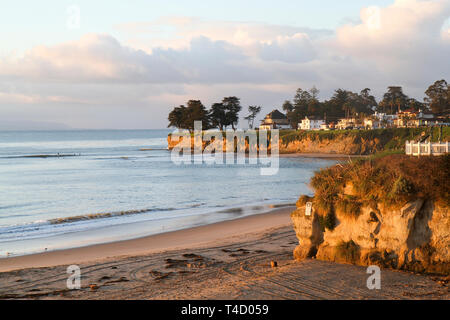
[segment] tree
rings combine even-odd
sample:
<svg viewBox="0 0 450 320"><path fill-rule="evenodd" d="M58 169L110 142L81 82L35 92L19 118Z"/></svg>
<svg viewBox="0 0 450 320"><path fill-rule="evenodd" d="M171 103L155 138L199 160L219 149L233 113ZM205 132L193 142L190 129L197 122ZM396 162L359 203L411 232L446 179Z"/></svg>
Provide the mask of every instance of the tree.
<svg viewBox="0 0 450 320"><path fill-rule="evenodd" d="M286 116L292 128L296 128L298 122L295 122L295 111L294 113L295 108L291 101L287 100L286 99L282 106L282 110L286 113Z"/></svg>
<svg viewBox="0 0 450 320"><path fill-rule="evenodd" d="M409 108L416 110L414 111L424 110L426 106L425 104L420 102L417 100L413 98L409 98L407 101Z"/></svg>
<svg viewBox="0 0 450 320"><path fill-rule="evenodd" d="M211 109L209 115L212 127L218 128L222 131L223 131L225 126L227 126L227 117L225 108L223 104L221 103L214 103L211 107Z"/></svg>
<svg viewBox="0 0 450 320"><path fill-rule="evenodd" d="M245 120L247 120L249 124L249 128L252 129L253 129L254 124L254 120L259 112L261 111L262 107L260 106L250 106L249 105L248 110L250 114L246 117L245 116Z"/></svg>
<svg viewBox="0 0 450 320"><path fill-rule="evenodd" d="M428 106L433 112L438 114L450 111L450 87L445 80L438 80L426 90L425 93L428 96L424 99Z"/></svg>
<svg viewBox="0 0 450 320"><path fill-rule="evenodd" d="M350 96L351 92L343 89L337 89L331 98L328 102L329 110L328 114L332 115L335 119L343 117L349 117L352 107L350 101Z"/></svg>
<svg viewBox="0 0 450 320"><path fill-rule="evenodd" d="M366 88L361 90L359 94L354 92L342 89L337 89L334 94L329 101L325 104L327 112L332 118L339 118L344 117L349 118L349 117L358 115L360 116L372 114L374 108L377 104L375 97L370 94L370 88Z"/></svg>
<svg viewBox="0 0 450 320"><path fill-rule="evenodd" d="M239 121L239 115L238 115L242 108L240 104L240 99L234 96L230 97L225 97L222 102L223 106L226 111L226 121L227 125L231 125L234 131Z"/></svg>
<svg viewBox="0 0 450 320"><path fill-rule="evenodd" d="M297 127L297 124L307 115L309 103L311 102L312 98L311 93L300 88L298 88L294 97L293 102L293 107L291 111L287 112L287 116L288 120L293 128ZM284 104L283 107L289 108L289 105L286 104L286 107Z"/></svg>
<svg viewBox="0 0 450 320"><path fill-rule="evenodd" d="M401 86L389 86L387 91L383 96L383 103L385 110L388 105L389 107L390 113L393 114L394 112L394 108L397 108L399 112L400 111L406 108L408 99L408 96L404 94Z"/></svg>
<svg viewBox="0 0 450 320"><path fill-rule="evenodd" d="M342 106L347 102L349 97L350 91L349 91L342 89L337 89L332 97L330 101L334 103L337 106L342 109Z"/></svg>
<svg viewBox="0 0 450 320"><path fill-rule="evenodd" d="M205 130L209 129L210 127L208 112L200 100L189 100L187 103L186 113L184 124L184 129L188 129L192 132L194 129L194 121L202 121L202 128Z"/></svg>
<svg viewBox="0 0 450 320"><path fill-rule="evenodd" d="M183 128L184 118L186 114L186 107L183 105L178 106L180 107L176 107L170 112L168 117L169 123L168 127L175 127L179 129Z"/></svg>
<svg viewBox="0 0 450 320"><path fill-rule="evenodd" d="M307 111L308 115L312 115L316 116L321 110L321 105L318 99L318 95L320 91L314 86L309 90L309 91L311 98L308 102L307 107Z"/></svg>
<svg viewBox="0 0 450 320"><path fill-rule="evenodd" d="M307 114L310 115L316 116L320 114L321 112L321 103L316 99L311 99L307 107Z"/></svg>
<svg viewBox="0 0 450 320"><path fill-rule="evenodd" d="M319 89L317 89L314 85L309 91L311 95L311 98L314 100L318 101L318 96L320 92Z"/></svg>
<svg viewBox="0 0 450 320"><path fill-rule="evenodd" d="M282 108L286 113L292 112L294 109L294 107L292 103L288 100L287 100L283 103Z"/></svg>
<svg viewBox="0 0 450 320"><path fill-rule="evenodd" d="M194 129L194 121L202 121L202 128L206 130L210 128L208 113L203 105L200 100L189 100L187 103L187 107L183 106L178 107L174 108L172 112L170 112L168 117L169 123L169 127L175 127L179 129L188 129L191 133Z"/></svg>
<svg viewBox="0 0 450 320"><path fill-rule="evenodd" d="M364 107L373 111L377 106L378 105L376 100L374 96L370 94L371 89L367 88L361 90L360 94Z"/></svg>
<svg viewBox="0 0 450 320"><path fill-rule="evenodd" d="M382 100L382 101L379 102L377 110L380 112L385 113L389 113L387 112L388 106L386 102Z"/></svg>

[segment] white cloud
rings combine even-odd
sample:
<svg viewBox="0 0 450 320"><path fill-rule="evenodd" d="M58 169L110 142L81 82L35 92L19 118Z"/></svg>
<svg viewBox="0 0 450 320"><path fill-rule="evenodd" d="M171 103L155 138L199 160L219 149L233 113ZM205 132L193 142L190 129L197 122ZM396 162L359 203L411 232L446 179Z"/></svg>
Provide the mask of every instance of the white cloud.
<svg viewBox="0 0 450 320"><path fill-rule="evenodd" d="M360 54L377 56L381 53L388 53L396 55L399 51L403 54L407 51L411 54L410 50L416 46L433 43L436 44L441 41L440 31L445 21L450 15L450 1L446 0L432 1L404 0L398 0L393 4L385 8L378 8L374 7L361 9L361 17L362 23L355 25L346 25L337 29L337 33L336 40L340 47L347 50L353 54L359 55Z"/></svg>
<svg viewBox="0 0 450 320"><path fill-rule="evenodd" d="M85 126L132 126L133 120L136 126L143 127L147 116L151 127L164 127L169 108L193 98L200 98L208 105L228 95L239 95L245 104L263 104L267 111L293 96L296 87L310 88L315 84L321 91L322 97L327 98L338 87L354 90L370 87L380 96L388 85L403 85L407 94L421 98L426 87L436 80L444 78L450 81L450 31L449 26L450 0L399 0L385 8L371 7L361 9L360 21L344 25L332 31L244 22L207 21L191 17L163 18L153 22L133 23L117 26L127 40L120 41L108 34L88 34L77 40L53 46L38 46L21 56L0 57L0 112L1 116L16 115L23 106L36 106L29 112L41 113L55 121L61 121L70 109L73 115L69 124L76 127L78 122ZM102 115L110 110L108 118ZM86 116L90 121L81 121Z"/></svg>
<svg viewBox="0 0 450 320"><path fill-rule="evenodd" d="M337 54L350 57L355 61L364 62L372 66L374 72L384 76L384 82L395 81L404 85L417 88L422 87L422 93L430 82L445 77L449 77L450 63L450 43L443 38L441 30L444 24L450 15L450 1L446 0L430 1L406 0L397 0L395 3L385 8L371 9L361 9L361 16L362 23L354 25L346 25L337 29L336 38L332 46L333 51Z"/></svg>
<svg viewBox="0 0 450 320"><path fill-rule="evenodd" d="M270 42L279 37L291 37L297 34L307 34L313 38L318 38L331 35L333 31L327 30L321 30L288 26L273 25L261 23L249 22L209 21L193 17L165 17L152 22L140 22L117 25L116 29L126 33L130 36L134 37L131 43L150 52L154 48L171 48L175 49L188 48L192 39L199 37L206 37L214 41L225 41L231 44L244 48L249 49L262 43Z"/></svg>
<svg viewBox="0 0 450 320"><path fill-rule="evenodd" d="M176 50L172 49L155 48L149 53L120 44L116 39L108 35L88 34L79 40L50 47L41 46L34 48L21 57L10 58L0 62L0 78L7 79L25 79L29 81L108 83L162 83L243 82L261 80L262 72L254 69L250 63L246 64L246 60L250 58L242 53L240 48L223 41L213 41L205 37L198 37L191 40L189 48Z"/></svg>

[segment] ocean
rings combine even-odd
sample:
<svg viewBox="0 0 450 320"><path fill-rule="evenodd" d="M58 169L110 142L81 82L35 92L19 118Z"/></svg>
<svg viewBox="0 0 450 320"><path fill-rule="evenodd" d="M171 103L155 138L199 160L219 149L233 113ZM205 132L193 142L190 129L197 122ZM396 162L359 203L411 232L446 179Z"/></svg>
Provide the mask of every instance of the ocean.
<svg viewBox="0 0 450 320"><path fill-rule="evenodd" d="M281 158L279 174L271 176L260 176L259 165L176 164L171 161L170 153L167 149L167 135L171 130L76 130L72 131L0 131L0 257L13 256L89 245L128 239L187 228L267 212L274 208L295 203L300 194L313 194L307 185L315 170L332 165L334 160L302 158Z"/></svg>

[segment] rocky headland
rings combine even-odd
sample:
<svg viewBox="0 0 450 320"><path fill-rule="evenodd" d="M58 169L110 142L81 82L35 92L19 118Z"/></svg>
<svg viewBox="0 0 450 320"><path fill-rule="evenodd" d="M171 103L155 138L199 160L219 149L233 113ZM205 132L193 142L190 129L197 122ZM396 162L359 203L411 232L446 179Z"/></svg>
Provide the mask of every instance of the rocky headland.
<svg viewBox="0 0 450 320"><path fill-rule="evenodd" d="M313 178L311 184L316 193L314 197L302 196L297 203L297 209L290 215L299 243L294 252L294 259L301 260L308 258L360 265L377 265L387 268L446 275L450 275L450 189L448 182L450 175L450 155L432 158L414 158L401 155L392 155L384 157L361 160L346 164L341 164L319 171ZM305 207L308 202L313 204L309 215Z"/></svg>

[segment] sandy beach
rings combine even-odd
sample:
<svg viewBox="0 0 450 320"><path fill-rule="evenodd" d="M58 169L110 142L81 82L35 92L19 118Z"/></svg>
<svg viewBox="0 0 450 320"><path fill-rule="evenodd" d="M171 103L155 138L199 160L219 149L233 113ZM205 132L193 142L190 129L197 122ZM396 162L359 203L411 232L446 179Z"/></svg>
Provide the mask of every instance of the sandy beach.
<svg viewBox="0 0 450 320"><path fill-rule="evenodd" d="M36 267L48 267L60 265L67 265L75 263L83 263L102 260L119 257L143 255L170 250L185 249L204 246L212 246L229 242L235 242L237 237L254 233L258 233L272 228L276 228L290 225L289 213L295 208L291 207L287 207L282 209L277 209L270 213L258 215L192 228L177 231L158 234L136 239L70 249L0 259L0 272Z"/></svg>
<svg viewBox="0 0 450 320"><path fill-rule="evenodd" d="M366 288L367 273L364 267L311 260L299 262L293 260L292 252L298 242L292 227L289 215L293 208L282 208L272 212L209 225L137 239L73 249L18 257L0 259L0 298L5 299L450 299L447 280L430 276L387 270L382 270L382 290L370 290ZM70 290L66 288L67 266L76 263L81 269L81 290ZM277 261L278 267L272 269L270 261Z"/></svg>

